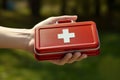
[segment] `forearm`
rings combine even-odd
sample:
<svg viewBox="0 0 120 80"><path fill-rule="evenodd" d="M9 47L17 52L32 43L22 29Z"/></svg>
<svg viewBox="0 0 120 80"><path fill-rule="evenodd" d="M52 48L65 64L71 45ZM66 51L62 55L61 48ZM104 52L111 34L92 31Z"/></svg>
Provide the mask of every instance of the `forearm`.
<svg viewBox="0 0 120 80"><path fill-rule="evenodd" d="M9 48L20 49L24 49L25 50L27 45L28 45L29 36L30 34L30 30L28 29L16 29L10 28L0 27L0 48Z"/></svg>

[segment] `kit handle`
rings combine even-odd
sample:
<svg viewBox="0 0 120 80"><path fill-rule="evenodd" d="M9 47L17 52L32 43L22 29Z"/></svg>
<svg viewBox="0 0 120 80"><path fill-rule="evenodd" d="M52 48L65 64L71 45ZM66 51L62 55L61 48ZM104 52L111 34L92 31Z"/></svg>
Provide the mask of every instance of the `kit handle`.
<svg viewBox="0 0 120 80"><path fill-rule="evenodd" d="M74 21L69 19L65 19L67 20L60 20L56 21L56 24L63 23L74 23Z"/></svg>

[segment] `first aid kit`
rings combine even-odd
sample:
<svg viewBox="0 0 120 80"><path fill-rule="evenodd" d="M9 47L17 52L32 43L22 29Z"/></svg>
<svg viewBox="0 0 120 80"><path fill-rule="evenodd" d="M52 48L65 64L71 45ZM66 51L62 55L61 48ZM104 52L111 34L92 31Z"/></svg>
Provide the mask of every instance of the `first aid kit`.
<svg viewBox="0 0 120 80"><path fill-rule="evenodd" d="M91 21L77 22L75 22L71 20L62 20L57 22L56 23L56 24L47 25L43 26L41 26L35 29L35 41L34 50L35 58L40 61L45 60L50 60L59 59L63 58L65 54L70 53L81 52L83 54L87 54L89 56L95 56L99 54L100 52L100 45L98 33L95 22Z"/></svg>

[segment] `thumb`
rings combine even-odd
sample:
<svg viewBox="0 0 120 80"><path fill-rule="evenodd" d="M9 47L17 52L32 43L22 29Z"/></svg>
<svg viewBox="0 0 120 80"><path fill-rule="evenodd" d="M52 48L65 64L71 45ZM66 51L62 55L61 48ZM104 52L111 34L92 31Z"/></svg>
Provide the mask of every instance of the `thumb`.
<svg viewBox="0 0 120 80"><path fill-rule="evenodd" d="M52 17L51 18L52 23L55 23L56 21L65 20L71 20L76 21L77 20L77 16L76 15L72 16L64 15L64 16Z"/></svg>

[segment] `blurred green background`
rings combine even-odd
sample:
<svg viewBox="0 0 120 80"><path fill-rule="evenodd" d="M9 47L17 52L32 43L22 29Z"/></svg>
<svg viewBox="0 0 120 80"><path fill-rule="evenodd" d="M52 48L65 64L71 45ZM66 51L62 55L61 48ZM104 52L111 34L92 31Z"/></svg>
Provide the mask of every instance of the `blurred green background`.
<svg viewBox="0 0 120 80"><path fill-rule="evenodd" d="M4 49L0 49L0 80L120 80L120 28L120 0L0 0L0 25L3 26L14 28L31 28L37 23L47 18L52 16L69 15L78 15L78 21L85 21L92 20L96 22L100 38L101 46L101 52L99 56L91 57L88 58L80 62L76 62L72 64L67 64L63 66L59 66L46 62L39 62L34 59L34 56L27 52L20 50Z"/></svg>

